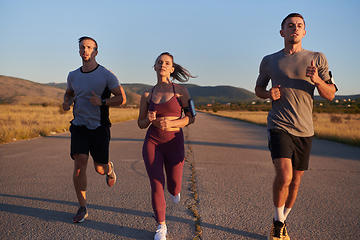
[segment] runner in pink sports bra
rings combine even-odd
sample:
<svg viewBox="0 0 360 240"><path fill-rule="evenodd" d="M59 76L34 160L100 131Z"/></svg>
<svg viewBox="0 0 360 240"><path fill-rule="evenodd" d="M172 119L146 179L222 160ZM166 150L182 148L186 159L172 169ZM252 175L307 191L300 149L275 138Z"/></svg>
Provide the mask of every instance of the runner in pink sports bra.
<svg viewBox="0 0 360 240"><path fill-rule="evenodd" d="M162 240L166 239L167 229L165 222L166 205L164 191L166 177L167 189L169 191L171 200L175 203L179 202L185 154L184 149L184 140L182 128L194 122L195 118L188 112L182 118L182 107L187 107L190 97L187 90L184 86L175 84L170 81L170 77L183 82L188 80L192 75L185 69L173 62L173 57L168 53L162 53L157 59L155 63L154 68L157 73L157 84L152 88L144 92L141 99L138 122L138 126L142 129L148 128L144 142L142 152L144 161L149 178L151 187L152 205L157 223L157 230L154 239L158 240ZM166 175L164 174L164 168Z"/></svg>

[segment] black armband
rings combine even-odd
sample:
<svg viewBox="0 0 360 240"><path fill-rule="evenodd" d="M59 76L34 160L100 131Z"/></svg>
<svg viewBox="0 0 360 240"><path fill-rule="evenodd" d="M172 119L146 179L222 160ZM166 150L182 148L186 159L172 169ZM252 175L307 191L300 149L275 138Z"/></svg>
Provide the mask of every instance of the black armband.
<svg viewBox="0 0 360 240"><path fill-rule="evenodd" d="M194 102L192 99L189 99L189 106L187 107L182 108L184 109L184 113L190 112L193 118L194 117L196 116L196 112Z"/></svg>
<svg viewBox="0 0 360 240"><path fill-rule="evenodd" d="M333 78L331 71L329 71L329 73L330 79L325 81L325 83L330 84L334 84L336 91L338 91L338 89Z"/></svg>

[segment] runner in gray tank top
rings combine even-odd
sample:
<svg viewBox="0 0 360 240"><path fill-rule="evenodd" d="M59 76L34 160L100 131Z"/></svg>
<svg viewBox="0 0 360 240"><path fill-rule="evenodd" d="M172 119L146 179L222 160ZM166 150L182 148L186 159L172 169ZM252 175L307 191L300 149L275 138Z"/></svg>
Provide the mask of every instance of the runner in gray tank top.
<svg viewBox="0 0 360 240"><path fill-rule="evenodd" d="M272 107L268 114L267 123L269 138L269 147L274 165L276 174L273 187L274 218L268 239L290 239L286 227L285 221L296 199L303 173L307 170L314 131L312 117L314 91L315 87L322 98L332 100L337 89L329 73L329 69L327 60L323 53L306 50L302 48L302 39L305 35L305 21L299 13L292 13L285 18L281 25L280 35L284 38L284 49L273 54L265 56L260 65L259 75L256 83L255 92L258 97L272 100ZM265 90L268 84L271 79L271 89Z"/></svg>

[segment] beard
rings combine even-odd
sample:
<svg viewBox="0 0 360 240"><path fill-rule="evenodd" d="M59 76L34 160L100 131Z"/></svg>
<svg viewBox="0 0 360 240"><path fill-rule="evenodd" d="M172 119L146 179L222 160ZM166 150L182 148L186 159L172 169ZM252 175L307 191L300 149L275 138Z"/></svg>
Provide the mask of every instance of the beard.
<svg viewBox="0 0 360 240"><path fill-rule="evenodd" d="M83 63L84 62L89 62L91 58L89 56L87 57L82 56Z"/></svg>
<svg viewBox="0 0 360 240"><path fill-rule="evenodd" d="M289 39L289 43L292 44L297 44L301 42L301 38L291 38L293 39Z"/></svg>
<svg viewBox="0 0 360 240"><path fill-rule="evenodd" d="M297 44L301 42L301 37L299 36L290 36L292 37L288 38L288 42L291 44Z"/></svg>

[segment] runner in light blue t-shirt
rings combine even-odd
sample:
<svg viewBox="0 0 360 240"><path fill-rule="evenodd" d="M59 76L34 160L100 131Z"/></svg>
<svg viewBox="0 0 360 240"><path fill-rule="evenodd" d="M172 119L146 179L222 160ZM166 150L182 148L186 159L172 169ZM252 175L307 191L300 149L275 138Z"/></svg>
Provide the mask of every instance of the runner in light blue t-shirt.
<svg viewBox="0 0 360 240"><path fill-rule="evenodd" d="M113 73L97 63L95 58L98 53L98 46L95 40L89 37L81 37L79 40L79 52L82 59L82 66L76 70L69 73L67 81L67 88L64 96L63 109L67 111L70 110L70 106L74 103L73 112L74 118L71 122L70 133L71 131L71 152L70 154L74 161L74 167L73 180L76 193L79 203L79 208L72 221L76 223L83 222L87 216L86 194L87 180L86 175L89 153L92 155L96 171L102 175L106 175L106 181L108 186L114 186L116 179L113 163L109 161L110 122L109 119L109 106L116 106L127 103L125 93L116 77Z"/></svg>

